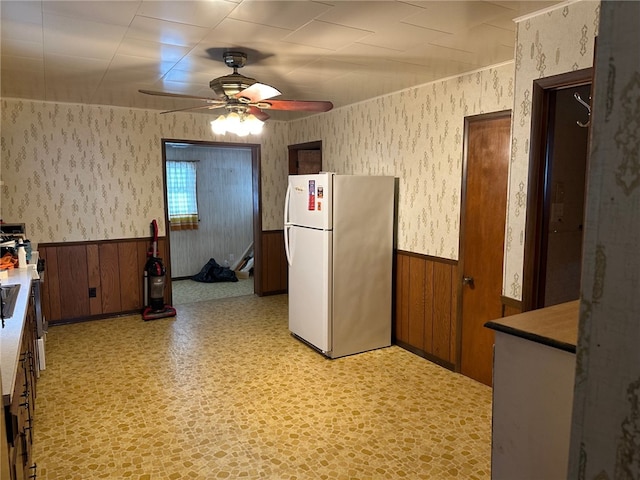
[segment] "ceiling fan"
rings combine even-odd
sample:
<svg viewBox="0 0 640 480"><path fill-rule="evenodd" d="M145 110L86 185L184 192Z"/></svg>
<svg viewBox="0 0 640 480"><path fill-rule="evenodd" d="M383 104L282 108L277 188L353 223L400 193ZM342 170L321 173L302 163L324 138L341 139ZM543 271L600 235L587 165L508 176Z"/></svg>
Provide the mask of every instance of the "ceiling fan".
<svg viewBox="0 0 640 480"><path fill-rule="evenodd" d="M213 98L174 93L145 90L139 90L140 93L151 95L199 100L206 103L198 106L166 111L161 113L167 113L205 109L213 109L224 108L230 112L242 116L251 114L263 121L270 117L262 110L302 111L311 112L325 112L333 109L333 104L329 101L273 100L272 98L281 94L276 88L259 82L254 79L238 73L238 69L245 65L247 58L246 53L239 51L228 51L223 53L223 59L226 65L233 69L233 73L211 80L209 85L218 97Z"/></svg>

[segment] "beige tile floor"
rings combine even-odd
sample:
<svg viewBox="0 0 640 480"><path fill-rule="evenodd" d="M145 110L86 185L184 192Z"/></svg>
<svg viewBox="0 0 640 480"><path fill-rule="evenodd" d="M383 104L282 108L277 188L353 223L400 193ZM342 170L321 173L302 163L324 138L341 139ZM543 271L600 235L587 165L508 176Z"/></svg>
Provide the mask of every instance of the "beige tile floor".
<svg viewBox="0 0 640 480"><path fill-rule="evenodd" d="M490 479L491 389L435 365L396 346L330 361L291 337L287 328L287 295L266 297L246 296L182 305L176 318L145 322L137 315L50 328L47 345L47 368L39 379L34 434L34 457L38 465L38 479L295 479Z"/></svg>
<svg viewBox="0 0 640 480"><path fill-rule="evenodd" d="M239 296L250 295L254 293L254 278L251 276L245 279L240 279L236 282L221 282L209 283L197 282L190 279L176 280L172 280L172 289L173 305L181 305L189 303L195 303L207 300L211 300Z"/></svg>

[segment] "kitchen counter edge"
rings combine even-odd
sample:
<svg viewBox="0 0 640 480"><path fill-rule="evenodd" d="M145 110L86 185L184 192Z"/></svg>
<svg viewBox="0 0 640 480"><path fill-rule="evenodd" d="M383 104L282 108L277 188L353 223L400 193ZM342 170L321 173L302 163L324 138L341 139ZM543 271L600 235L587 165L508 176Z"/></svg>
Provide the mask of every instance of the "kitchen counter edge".
<svg viewBox="0 0 640 480"><path fill-rule="evenodd" d="M485 323L485 327L504 333L512 335L538 343L572 353L576 352L579 313L579 300L573 301L494 320Z"/></svg>
<svg viewBox="0 0 640 480"><path fill-rule="evenodd" d="M32 281L39 279L37 271L30 269L10 269L8 278L0 281L1 286L20 284L20 287L12 317L5 320L5 326L0 331L0 370L2 374L2 397L4 406L10 405L12 399L20 353L20 349L25 326Z"/></svg>

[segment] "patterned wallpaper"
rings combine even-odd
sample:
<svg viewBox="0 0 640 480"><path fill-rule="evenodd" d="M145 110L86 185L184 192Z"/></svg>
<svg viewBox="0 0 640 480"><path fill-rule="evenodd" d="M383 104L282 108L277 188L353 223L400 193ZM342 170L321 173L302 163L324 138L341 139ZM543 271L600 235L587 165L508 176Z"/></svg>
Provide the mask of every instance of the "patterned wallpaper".
<svg viewBox="0 0 640 480"><path fill-rule="evenodd" d="M640 329L640 255L637 248L640 243L640 65L640 2L603 2L598 49L592 130L583 266L581 305L569 472L568 478L581 480L640 479Z"/></svg>
<svg viewBox="0 0 640 480"><path fill-rule="evenodd" d="M290 122L289 140L293 144L317 140L323 140L323 169L345 174L391 175L399 178L398 235L397 249L453 259L458 259L464 116L510 109L513 103L513 62L499 66L405 90L397 93L335 110L322 115Z"/></svg>
<svg viewBox="0 0 640 480"><path fill-rule="evenodd" d="M524 238L526 215L531 118L532 80L590 67L593 63L594 38L597 34L599 18L600 2L588 0L578 2L572 3L517 23L517 38L515 60L515 101L513 107L511 164L510 168L505 245L505 257L503 281L503 295L518 300L522 300L522 283L524 259Z"/></svg>
<svg viewBox="0 0 640 480"><path fill-rule="evenodd" d="M398 249L452 259L458 258L464 116L513 109L513 136L509 184L503 294L520 301L521 297L531 104L531 87L533 79L591 66L599 13L599 2L582 0L520 22L517 26L517 48L514 62L435 82L288 123L269 121L261 138L245 140L262 142L262 230L282 229L282 211L287 173L287 145L323 140L323 168L341 173L394 175L399 178ZM160 139L215 140L203 115L182 113L168 116L145 110L36 102L8 99L2 100L2 217L7 221L26 221L29 235L43 242L137 237L147 235L149 219L158 218L163 226ZM237 142L237 137L218 139Z"/></svg>
<svg viewBox="0 0 640 480"><path fill-rule="evenodd" d="M158 220L161 236L165 231L164 221L161 138L171 139L261 143L263 207L263 230L281 228L284 193L288 168L286 122L269 121L261 138L215 137L209 128L207 115L182 113L166 116L153 111L113 107L47 103L3 98L1 116L2 135L1 139L2 217L7 222L25 222L28 236L36 242L55 242L143 237L149 235L149 223L154 218Z"/></svg>

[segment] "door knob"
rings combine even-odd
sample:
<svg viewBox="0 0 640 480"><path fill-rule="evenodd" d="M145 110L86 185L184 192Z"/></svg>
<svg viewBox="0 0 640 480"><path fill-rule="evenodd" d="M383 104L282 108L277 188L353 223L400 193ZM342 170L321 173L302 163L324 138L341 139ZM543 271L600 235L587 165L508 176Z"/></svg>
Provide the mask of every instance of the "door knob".
<svg viewBox="0 0 640 480"><path fill-rule="evenodd" d="M464 276L462 281L463 285L467 285L471 287L472 289L474 286L474 278L469 276Z"/></svg>

